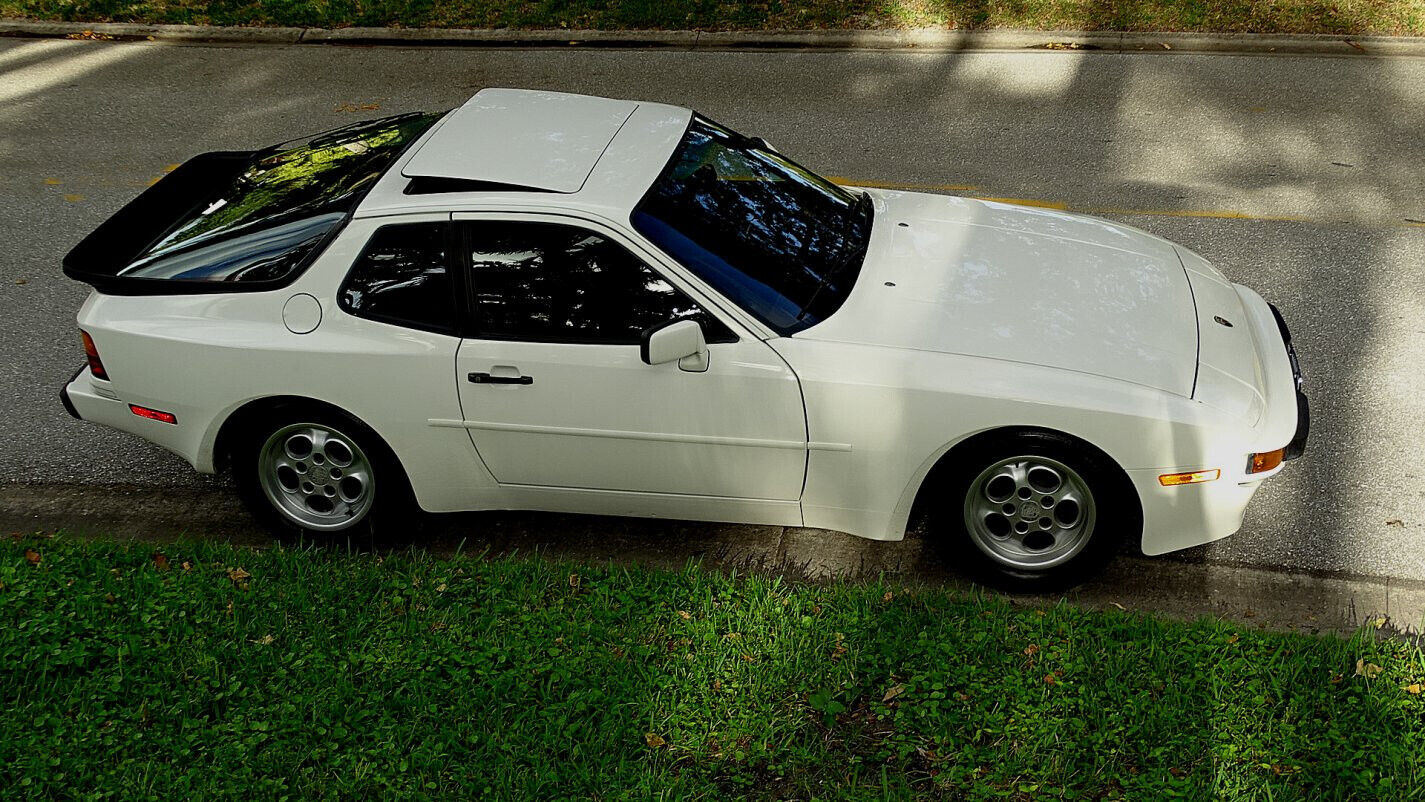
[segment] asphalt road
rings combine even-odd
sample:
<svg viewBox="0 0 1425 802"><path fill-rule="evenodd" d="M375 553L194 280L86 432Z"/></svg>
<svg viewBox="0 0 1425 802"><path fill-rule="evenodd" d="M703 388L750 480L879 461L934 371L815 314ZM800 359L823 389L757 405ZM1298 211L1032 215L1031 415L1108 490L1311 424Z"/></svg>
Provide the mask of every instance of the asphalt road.
<svg viewBox="0 0 1425 802"><path fill-rule="evenodd" d="M1192 560L1425 580L1425 238L1425 60L1223 55L1113 55L1089 53L711 52L212 46L43 40L0 40L0 464L0 482L84 483L222 489L171 456L132 438L68 419L55 393L83 359L72 316L88 291L59 274L59 259L76 241L171 165L201 151L262 145L368 116L455 106L484 86L501 85L594 93L688 104L747 133L760 134L816 170L851 180L1061 205L1131 223L1189 246L1284 309L1310 380L1314 425L1309 454L1259 493L1242 533L1186 556Z"/></svg>

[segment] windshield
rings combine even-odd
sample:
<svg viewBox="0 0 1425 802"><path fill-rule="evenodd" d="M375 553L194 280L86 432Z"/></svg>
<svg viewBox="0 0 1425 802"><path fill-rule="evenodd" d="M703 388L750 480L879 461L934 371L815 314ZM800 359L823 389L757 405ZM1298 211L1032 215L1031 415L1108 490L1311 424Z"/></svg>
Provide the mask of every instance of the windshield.
<svg viewBox="0 0 1425 802"><path fill-rule="evenodd" d="M138 254L118 275L128 277L207 281L272 282L289 277L314 255L401 151L442 115L436 114L409 114L359 123L320 134L298 144L286 143L253 154L250 164L230 182L214 186L206 197L198 197L190 212L179 218L157 241Z"/></svg>
<svg viewBox="0 0 1425 802"><path fill-rule="evenodd" d="M745 137L696 115L671 160L636 208L631 219L634 228L721 293L784 336L806 328L835 313L849 293L859 272L871 231L872 215L869 197L843 189L782 156L760 140Z"/></svg>

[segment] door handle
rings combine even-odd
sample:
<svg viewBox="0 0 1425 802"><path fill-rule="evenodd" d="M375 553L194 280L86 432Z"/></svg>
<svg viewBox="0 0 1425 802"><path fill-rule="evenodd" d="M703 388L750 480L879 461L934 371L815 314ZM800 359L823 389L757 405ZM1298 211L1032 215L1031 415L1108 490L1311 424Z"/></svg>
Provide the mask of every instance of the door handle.
<svg viewBox="0 0 1425 802"><path fill-rule="evenodd" d="M472 383L481 384L506 384L529 385L533 383L533 377L524 375L518 376L494 376L485 372L473 372L468 374L468 381Z"/></svg>

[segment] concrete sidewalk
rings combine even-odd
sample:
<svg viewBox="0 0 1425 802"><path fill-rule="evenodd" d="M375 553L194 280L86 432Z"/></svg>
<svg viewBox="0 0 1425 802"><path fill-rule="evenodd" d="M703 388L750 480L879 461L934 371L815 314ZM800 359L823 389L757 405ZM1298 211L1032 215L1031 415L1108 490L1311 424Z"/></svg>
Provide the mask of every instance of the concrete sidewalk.
<svg viewBox="0 0 1425 802"><path fill-rule="evenodd" d="M333 29L290 27L248 27L122 23L79 23L0 19L0 37L48 37L207 43L369 45L401 46L666 48L686 50L911 49L927 52L989 51L1037 49L1173 54L1208 53L1398 57L1425 57L1425 41L1417 37L1150 32L914 29L891 30L652 31L628 30L544 30L358 27Z"/></svg>

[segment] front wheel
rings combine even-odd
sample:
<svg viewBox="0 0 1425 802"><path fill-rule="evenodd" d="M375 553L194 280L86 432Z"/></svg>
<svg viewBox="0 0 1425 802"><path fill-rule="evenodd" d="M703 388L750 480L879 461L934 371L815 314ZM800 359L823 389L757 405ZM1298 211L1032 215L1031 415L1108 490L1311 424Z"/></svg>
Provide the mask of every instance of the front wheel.
<svg viewBox="0 0 1425 802"><path fill-rule="evenodd" d="M255 514L277 531L323 533L372 533L378 521L387 521L404 510L409 512L407 483L398 462L376 434L356 421L329 412L290 413L279 423L252 426L234 461L239 491Z"/></svg>
<svg viewBox="0 0 1425 802"><path fill-rule="evenodd" d="M970 450L951 472L941 507L939 534L955 560L984 582L1013 590L1054 590L1078 584L1102 569L1126 537L1142 532L1135 493L1116 466L1099 454L1066 437L1046 432L1022 432L984 442Z"/></svg>

